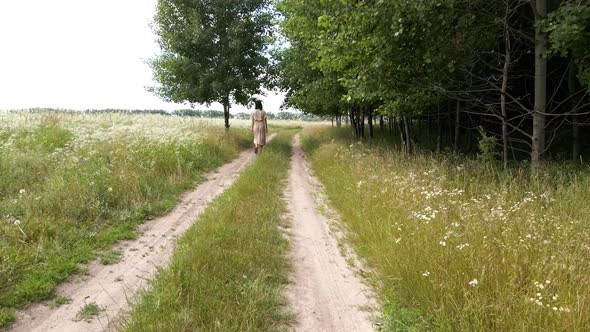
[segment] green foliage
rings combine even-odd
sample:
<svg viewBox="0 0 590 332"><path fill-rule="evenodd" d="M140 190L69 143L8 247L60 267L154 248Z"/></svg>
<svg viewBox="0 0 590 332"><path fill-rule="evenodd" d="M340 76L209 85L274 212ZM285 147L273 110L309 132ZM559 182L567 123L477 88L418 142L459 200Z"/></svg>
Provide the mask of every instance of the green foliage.
<svg viewBox="0 0 590 332"><path fill-rule="evenodd" d="M490 162L496 161L499 156L497 149L498 147L496 137L490 136L480 127L479 129L480 137L478 141L479 152L478 157L481 161Z"/></svg>
<svg viewBox="0 0 590 332"><path fill-rule="evenodd" d="M77 320L90 321L94 318L99 315L101 311L103 311L95 302L91 302L84 305L77 314L76 317Z"/></svg>
<svg viewBox="0 0 590 332"><path fill-rule="evenodd" d="M566 57L571 53L578 68L578 77L580 81L590 93L590 6L590 2L579 0L574 1L563 1L559 9L549 15L545 23L545 29L549 35L551 53L560 55Z"/></svg>
<svg viewBox="0 0 590 332"><path fill-rule="evenodd" d="M485 1L436 0L418 1L383 1L367 2L331 0L318 2L308 1L282 0L277 5L284 18L281 24L282 32L290 43L290 48L281 52L277 58L292 105L311 112L326 114L325 108L331 108L333 114L346 106L367 106L373 109L378 108L380 113L409 115L422 113L426 107L437 102L440 97L433 92L456 84L456 70L462 66L470 65L472 60L464 49L477 46L488 47L495 36L496 31L488 24L485 29L474 29L476 22L493 22L497 17L489 17L496 7Z"/></svg>
<svg viewBox="0 0 590 332"><path fill-rule="evenodd" d="M287 257L288 243L282 236L279 226L283 224L282 216L285 210L284 201L280 199L288 172L291 149L289 144L292 134L283 132L279 134L264 150L253 165L247 168L234 184L211 204L193 227L188 230L179 241L170 266L159 273L151 287L134 306L130 317L124 321L124 331L285 331L293 317L287 313L283 290L288 282L288 261Z"/></svg>
<svg viewBox="0 0 590 332"><path fill-rule="evenodd" d="M218 102L228 106L231 98L239 104L246 104L252 94L259 92L263 74L268 62L264 53L270 37L272 16L269 10L270 0L217 0L211 1L159 0L155 18L154 31L159 39L162 55L150 61L158 86L151 88L153 92L168 101L196 103L207 103Z"/></svg>

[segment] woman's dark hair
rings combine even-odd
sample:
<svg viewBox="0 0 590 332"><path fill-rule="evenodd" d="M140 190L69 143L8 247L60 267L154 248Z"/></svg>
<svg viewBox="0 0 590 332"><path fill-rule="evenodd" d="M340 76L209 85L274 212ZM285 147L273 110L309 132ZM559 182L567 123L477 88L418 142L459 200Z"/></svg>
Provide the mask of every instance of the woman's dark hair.
<svg viewBox="0 0 590 332"><path fill-rule="evenodd" d="M263 108L262 102L260 100L256 100L255 103L255 109L257 109L262 110Z"/></svg>

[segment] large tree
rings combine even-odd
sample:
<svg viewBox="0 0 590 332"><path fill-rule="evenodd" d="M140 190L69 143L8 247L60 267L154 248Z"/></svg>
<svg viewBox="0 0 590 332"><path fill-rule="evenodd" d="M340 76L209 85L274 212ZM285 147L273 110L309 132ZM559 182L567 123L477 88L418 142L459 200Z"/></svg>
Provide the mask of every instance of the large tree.
<svg viewBox="0 0 590 332"><path fill-rule="evenodd" d="M231 102L244 105L248 103L251 95L259 92L268 62L266 51L272 31L272 16L270 0L159 0L153 28L163 54L149 61L158 85L149 89L165 100L174 102L205 103L219 102L224 106L225 126L229 129L229 113Z"/></svg>

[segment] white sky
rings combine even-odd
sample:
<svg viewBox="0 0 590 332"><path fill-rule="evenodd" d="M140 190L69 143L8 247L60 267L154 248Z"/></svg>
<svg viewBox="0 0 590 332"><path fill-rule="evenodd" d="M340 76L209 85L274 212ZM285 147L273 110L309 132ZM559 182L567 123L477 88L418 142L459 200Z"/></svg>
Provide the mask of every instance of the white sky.
<svg viewBox="0 0 590 332"><path fill-rule="evenodd" d="M37 107L44 107L74 109L104 108L143 109L165 109L170 110L188 107L163 102L144 89L153 84L151 70L144 61L159 52L155 37L148 25L154 15L157 0L0 0L0 109L19 109ZM270 92L263 100L267 111L277 112L283 97ZM243 107L233 105L232 113L246 111ZM222 110L222 106L214 104L208 108ZM204 105L195 105L196 109L206 109Z"/></svg>

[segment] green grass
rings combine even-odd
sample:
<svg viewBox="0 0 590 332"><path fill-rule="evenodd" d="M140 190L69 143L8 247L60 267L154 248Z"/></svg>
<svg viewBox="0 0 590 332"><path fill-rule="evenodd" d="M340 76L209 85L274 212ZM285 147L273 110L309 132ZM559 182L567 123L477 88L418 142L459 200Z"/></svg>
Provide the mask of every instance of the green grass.
<svg viewBox="0 0 590 332"><path fill-rule="evenodd" d="M213 202L200 219L179 241L171 265L159 273L149 289L133 307L132 312L124 324L125 331L262 331L285 330L292 317L285 309L285 300L282 292L288 281L288 260L286 256L288 245L278 229L285 211L284 201L281 199L288 170L291 149L289 144L290 134L282 132L277 136L257 159L228 190Z"/></svg>
<svg viewBox="0 0 590 332"><path fill-rule="evenodd" d="M103 264L113 264L119 259L115 253L109 251L114 242L136 237L135 228L147 218L161 214L174 206L180 194L200 181L205 173L236 157L240 150L251 146L248 130L238 127L227 132L220 126L211 126L206 121L147 115L86 115L49 113L23 114L0 114L0 308L22 308L33 302L51 298L58 283L82 269L81 264L96 258L99 253Z"/></svg>
<svg viewBox="0 0 590 332"><path fill-rule="evenodd" d="M49 304L50 308L57 308L63 306L63 305L71 303L71 299L63 296L58 296Z"/></svg>
<svg viewBox="0 0 590 332"><path fill-rule="evenodd" d="M91 302L84 305L77 314L76 319L80 321L90 321L94 318L98 316L102 310L95 302Z"/></svg>
<svg viewBox="0 0 590 332"><path fill-rule="evenodd" d="M122 259L122 252L119 250L109 250L101 252L98 255L100 263L104 265L111 265L119 263Z"/></svg>
<svg viewBox="0 0 590 332"><path fill-rule="evenodd" d="M0 308L0 329L10 326L14 321L15 320L15 316L14 312L10 309L6 308Z"/></svg>
<svg viewBox="0 0 590 332"><path fill-rule="evenodd" d="M590 169L574 169L565 165L548 165L544 174L535 179L516 168L509 173L498 172L494 165L463 157L425 154L405 156L389 145L358 143L351 141L348 131L307 129L303 142L304 148L311 156L313 170L325 187L331 203L340 214L347 229L347 238L373 271L372 281L377 289L383 306L384 330L422 331L590 331L590 247L587 242L590 237Z"/></svg>

